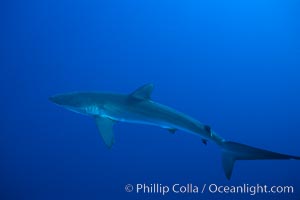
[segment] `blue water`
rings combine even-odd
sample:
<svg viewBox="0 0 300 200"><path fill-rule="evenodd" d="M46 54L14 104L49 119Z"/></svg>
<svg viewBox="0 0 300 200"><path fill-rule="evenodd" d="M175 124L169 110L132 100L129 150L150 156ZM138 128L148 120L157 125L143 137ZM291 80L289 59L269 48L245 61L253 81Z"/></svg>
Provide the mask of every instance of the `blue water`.
<svg viewBox="0 0 300 200"><path fill-rule="evenodd" d="M160 128L149 126L119 123L114 128L116 142L112 149L107 149L103 143L92 118L73 113L48 102L48 97L57 93L76 91L108 91L128 94L141 85L150 82L155 84L153 99L183 112L212 127L215 132L227 139L287 154L300 155L299 139L300 99L300 39L299 2L287 0L205 1L154 0L70 1L34 1L1 1L0 65L1 107L0 161L0 199L138 199L300 199L300 161L237 161L231 181L226 180L221 165L220 149L210 141L206 147L199 137L180 131L173 135ZM294 194L213 194L207 191L201 194L203 184L229 185L256 184L272 186L294 186ZM125 184L144 184L157 184L171 186L176 183L184 185L191 183L199 187L199 194L156 194L128 193L124 190Z"/></svg>

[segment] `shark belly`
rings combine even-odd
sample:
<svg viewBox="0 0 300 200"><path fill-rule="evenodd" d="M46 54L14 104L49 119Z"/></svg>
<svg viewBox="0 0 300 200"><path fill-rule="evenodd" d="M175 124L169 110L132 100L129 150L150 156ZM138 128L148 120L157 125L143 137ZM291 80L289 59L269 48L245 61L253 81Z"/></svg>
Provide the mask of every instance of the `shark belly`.
<svg viewBox="0 0 300 200"><path fill-rule="evenodd" d="M205 126L196 120L175 110L168 107L151 101L142 102L138 105L135 104L134 106L126 104L121 106L119 105L108 104L104 106L104 111L100 115L101 117L105 117L115 121L140 124L150 125L160 127L165 129L174 130L182 130L191 133L199 135L207 139L211 139L210 135L205 128Z"/></svg>

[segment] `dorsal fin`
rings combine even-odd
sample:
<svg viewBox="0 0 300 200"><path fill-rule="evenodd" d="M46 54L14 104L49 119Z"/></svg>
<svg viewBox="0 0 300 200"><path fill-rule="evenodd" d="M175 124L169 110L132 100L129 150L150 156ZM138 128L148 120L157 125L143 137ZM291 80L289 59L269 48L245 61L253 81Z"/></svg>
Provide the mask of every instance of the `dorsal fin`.
<svg viewBox="0 0 300 200"><path fill-rule="evenodd" d="M151 95L154 87L155 86L151 83L147 84L146 84L140 87L130 94L131 97L141 100L147 100L151 99Z"/></svg>

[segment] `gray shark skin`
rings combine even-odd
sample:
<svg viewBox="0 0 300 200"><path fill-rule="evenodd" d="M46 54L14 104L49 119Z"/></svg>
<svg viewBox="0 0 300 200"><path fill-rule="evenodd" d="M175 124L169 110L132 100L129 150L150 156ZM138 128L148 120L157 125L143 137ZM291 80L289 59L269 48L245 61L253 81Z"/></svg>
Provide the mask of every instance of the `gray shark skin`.
<svg viewBox="0 0 300 200"><path fill-rule="evenodd" d="M114 142L113 125L118 121L123 122L143 124L151 125L161 127L167 129L172 133L174 133L178 130L180 130L201 136L203 144L206 144L208 140L216 143L222 149L222 165L227 179L231 178L232 173L235 161L240 160L278 159L295 159L300 160L300 157L277 153L226 140L218 135L207 125L203 124L189 116L183 113L177 111L169 107L158 103L151 100L151 94L153 90L153 84L146 84L129 94L98 93L94 92L79 92L56 95L49 98L54 103L74 112L90 116L95 119L98 129L107 147L111 148Z"/></svg>

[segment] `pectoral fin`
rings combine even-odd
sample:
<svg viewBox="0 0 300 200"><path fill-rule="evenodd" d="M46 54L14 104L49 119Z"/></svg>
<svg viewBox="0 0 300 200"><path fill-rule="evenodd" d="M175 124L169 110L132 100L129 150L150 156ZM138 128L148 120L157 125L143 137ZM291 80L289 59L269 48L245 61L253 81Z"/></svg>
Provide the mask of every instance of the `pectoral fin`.
<svg viewBox="0 0 300 200"><path fill-rule="evenodd" d="M102 137L104 142L107 146L107 147L111 148L114 142L114 138L113 129L114 121L108 118L100 117L96 116L98 117L95 117L96 124L99 132Z"/></svg>

